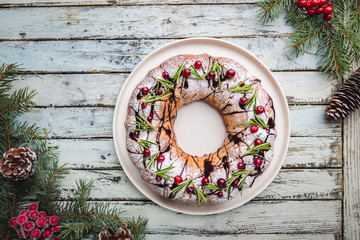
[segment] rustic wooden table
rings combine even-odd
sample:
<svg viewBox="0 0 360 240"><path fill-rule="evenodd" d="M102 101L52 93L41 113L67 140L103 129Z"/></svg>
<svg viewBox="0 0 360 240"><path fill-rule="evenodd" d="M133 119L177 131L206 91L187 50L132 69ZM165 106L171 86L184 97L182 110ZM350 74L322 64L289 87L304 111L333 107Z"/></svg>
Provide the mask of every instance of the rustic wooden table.
<svg viewBox="0 0 360 240"><path fill-rule="evenodd" d="M16 82L16 88L27 86L39 90L36 99L39 107L23 117L30 122L35 122L50 130L51 144L60 146L62 163L69 162L72 169L71 174L63 183L64 189L63 198L70 196L70 186L80 177L94 178L96 187L92 196L97 201L109 200L127 210L128 215L149 217L148 239L259 239L360 239L360 189L359 185L360 171L360 112L354 114L343 122L337 122L326 119L324 112L328 99L341 83L338 79L330 79L316 71L318 62L312 52L298 58L288 56L286 48L286 36L292 31L283 19L263 26L256 17L258 9L254 0L170 0L166 1L140 0L0 0L0 60L9 63L21 63L28 72L22 77L25 81ZM286 94L290 108L292 129L289 150L281 172L271 185L253 201L232 211L210 216L190 216L169 211L151 202L134 187L123 172L114 150L112 135L112 120L115 101L125 79L140 60L155 49L174 40L194 36L214 37L226 40L248 49L263 61L274 73Z"/></svg>

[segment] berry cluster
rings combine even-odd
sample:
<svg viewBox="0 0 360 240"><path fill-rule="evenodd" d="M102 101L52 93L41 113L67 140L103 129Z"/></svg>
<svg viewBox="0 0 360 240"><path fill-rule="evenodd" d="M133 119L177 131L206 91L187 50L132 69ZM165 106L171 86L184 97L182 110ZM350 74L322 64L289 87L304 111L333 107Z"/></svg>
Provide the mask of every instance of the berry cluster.
<svg viewBox="0 0 360 240"><path fill-rule="evenodd" d="M38 211L39 205L34 203L30 205L28 209L23 210L19 213L18 217L14 217L10 219L9 224L10 228L15 228L17 232L20 239L43 240L59 240L59 238L55 237L54 234L60 231L59 218L58 216L49 216L43 211Z"/></svg>
<svg viewBox="0 0 360 240"><path fill-rule="evenodd" d="M312 15L316 14L317 15L323 14L323 20L326 21L330 21L332 17L332 13L333 11L332 5L330 2L330 0L299 0L297 4L299 8L305 8L307 12L307 14L311 16Z"/></svg>

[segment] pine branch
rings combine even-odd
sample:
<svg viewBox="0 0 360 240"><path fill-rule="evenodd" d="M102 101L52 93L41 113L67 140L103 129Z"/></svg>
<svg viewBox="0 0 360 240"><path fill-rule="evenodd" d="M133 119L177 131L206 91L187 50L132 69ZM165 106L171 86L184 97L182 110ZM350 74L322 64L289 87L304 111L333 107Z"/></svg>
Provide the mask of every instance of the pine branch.
<svg viewBox="0 0 360 240"><path fill-rule="evenodd" d="M293 0L266 0L264 1L260 1L256 3L258 6L262 8L262 9L258 16L262 22L264 22L273 21L277 19L283 11L285 9L289 9L290 7L294 2Z"/></svg>

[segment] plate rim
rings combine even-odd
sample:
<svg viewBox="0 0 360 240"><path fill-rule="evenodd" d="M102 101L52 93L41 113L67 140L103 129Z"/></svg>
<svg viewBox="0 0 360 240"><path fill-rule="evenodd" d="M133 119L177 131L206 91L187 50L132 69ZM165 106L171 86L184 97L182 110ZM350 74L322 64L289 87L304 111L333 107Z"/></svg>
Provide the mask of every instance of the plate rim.
<svg viewBox="0 0 360 240"><path fill-rule="evenodd" d="M137 189L148 198L160 206L173 211L191 215L207 215L225 212L243 205L250 201L265 190L279 173L284 162L288 149L290 137L290 113L288 104L284 93L278 81L268 67L258 58L253 54L244 48L233 43L220 39L205 37L193 37L170 42L154 50L138 63L134 69L131 72L125 81L121 89L116 101L113 119L113 137L116 154L123 169L126 175ZM284 134L285 140L281 147L283 149L276 166L273 172L267 180L265 184L253 191L253 194L245 201L228 206L220 210L210 208L206 211L198 211L183 209L179 207L170 206L163 202L157 199L154 199L149 193L145 191L145 188L151 188L151 186L146 183L146 184L140 185L132 174L130 168L134 168L138 171L129 158L131 166L127 165L120 152L120 146L122 139L119 138L118 132L118 128L124 124L119 124L118 118L120 118L120 113L121 104L120 102L125 93L127 84L132 78L134 74L142 65L145 62L150 58L168 48L175 47L178 45L189 44L194 41L203 41L209 44L220 44L227 47L230 46L240 51L244 55L248 55L247 58L250 57L252 61L256 63L262 71L272 79L271 83L280 93L279 97L281 101L286 107L284 108L285 120L287 126L284 130ZM127 108L127 104L122 106ZM125 140L124 142L121 144L125 144ZM148 187L143 187L145 185Z"/></svg>

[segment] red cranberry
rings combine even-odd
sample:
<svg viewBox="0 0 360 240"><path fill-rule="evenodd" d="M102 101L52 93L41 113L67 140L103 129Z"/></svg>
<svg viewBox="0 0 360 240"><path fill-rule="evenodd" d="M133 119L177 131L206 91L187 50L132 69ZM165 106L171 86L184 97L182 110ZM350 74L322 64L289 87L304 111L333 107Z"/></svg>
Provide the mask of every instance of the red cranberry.
<svg viewBox="0 0 360 240"><path fill-rule="evenodd" d="M163 92L163 90L162 89L158 89L157 94L157 95L161 95Z"/></svg>
<svg viewBox="0 0 360 240"><path fill-rule="evenodd" d="M157 182L161 182L162 181L162 177L158 176L157 175L155 179Z"/></svg>
<svg viewBox="0 0 360 240"><path fill-rule="evenodd" d="M54 240L60 240L60 239L56 237L54 238L52 239Z"/></svg>
<svg viewBox="0 0 360 240"><path fill-rule="evenodd" d="M147 103L143 102L142 101L141 106L144 110L147 106Z"/></svg>
<svg viewBox="0 0 360 240"><path fill-rule="evenodd" d="M34 229L30 234L31 239L36 239L40 238L41 234L41 231L38 229Z"/></svg>
<svg viewBox="0 0 360 240"><path fill-rule="evenodd" d="M251 126L250 129L251 133L256 133L258 130L258 126Z"/></svg>
<svg viewBox="0 0 360 240"><path fill-rule="evenodd" d="M307 1L306 6L305 7L307 11L310 7L310 3L311 5L310 1Z"/></svg>
<svg viewBox="0 0 360 240"><path fill-rule="evenodd" d="M261 158L255 158L254 161L254 165L258 167L261 166L263 162Z"/></svg>
<svg viewBox="0 0 360 240"><path fill-rule="evenodd" d="M208 185L209 181L209 179L207 177L203 177L201 183L202 181L202 185L205 185L203 186Z"/></svg>
<svg viewBox="0 0 360 240"><path fill-rule="evenodd" d="M39 217L36 221L36 226L40 228L44 227L44 226L47 222L46 218L42 217L40 219Z"/></svg>
<svg viewBox="0 0 360 240"><path fill-rule="evenodd" d="M314 7L319 5L320 1L318 0L311 0L310 5L310 6Z"/></svg>
<svg viewBox="0 0 360 240"><path fill-rule="evenodd" d="M323 13L323 7L318 7L316 10L316 14L319 15Z"/></svg>
<svg viewBox="0 0 360 240"><path fill-rule="evenodd" d="M39 212L37 211L31 211L29 217L31 220L36 220L38 218Z"/></svg>
<svg viewBox="0 0 360 240"><path fill-rule="evenodd" d="M42 212L39 212L39 217L38 215L39 218L46 217L47 216L45 212L44 211L40 211ZM136 132L134 132L134 136L135 134ZM136 133L140 134L139 133L139 132Z"/></svg>
<svg viewBox="0 0 360 240"><path fill-rule="evenodd" d="M179 175L178 175L174 177L174 183L177 185L179 185L183 180L181 176Z"/></svg>
<svg viewBox="0 0 360 240"><path fill-rule="evenodd" d="M21 216L17 217L16 223L19 225L23 225L24 224L28 221L28 217L24 215L19 215Z"/></svg>
<svg viewBox="0 0 360 240"><path fill-rule="evenodd" d="M20 215L29 216L30 213L29 210L23 210L19 213L19 217Z"/></svg>
<svg viewBox="0 0 360 240"><path fill-rule="evenodd" d="M307 14L310 15L310 16L315 14L316 10L312 8L310 8L307 10Z"/></svg>
<svg viewBox="0 0 360 240"><path fill-rule="evenodd" d="M202 62L198 60L197 60L194 65L196 69L200 69L202 65Z"/></svg>
<svg viewBox="0 0 360 240"><path fill-rule="evenodd" d="M244 163L243 162L239 162L237 165L237 168L240 169L244 169L245 167Z"/></svg>
<svg viewBox="0 0 360 240"><path fill-rule="evenodd" d="M245 82L244 82L240 84L240 88L241 87L245 86Z"/></svg>
<svg viewBox="0 0 360 240"><path fill-rule="evenodd" d="M324 6L327 2L327 0L320 0L319 3L320 6Z"/></svg>
<svg viewBox="0 0 360 240"><path fill-rule="evenodd" d="M245 105L248 99L249 98L243 97L240 98L240 103L241 105Z"/></svg>
<svg viewBox="0 0 360 240"><path fill-rule="evenodd" d="M147 118L147 119L150 123L153 119L153 117L149 115Z"/></svg>
<svg viewBox="0 0 360 240"><path fill-rule="evenodd" d="M297 4L299 8L303 8L306 7L307 3L307 1L305 0L299 0Z"/></svg>
<svg viewBox="0 0 360 240"><path fill-rule="evenodd" d="M217 181L217 185L222 188L225 187L226 187L226 180L223 178L219 178Z"/></svg>
<svg viewBox="0 0 360 240"><path fill-rule="evenodd" d="M149 149L144 149L143 154L146 158L147 157L151 155L151 153Z"/></svg>
<svg viewBox="0 0 360 240"><path fill-rule="evenodd" d="M226 76L228 78L233 78L235 75L235 71L233 69L229 69L228 71L227 69Z"/></svg>
<svg viewBox="0 0 360 240"><path fill-rule="evenodd" d="M261 144L264 142L262 140L258 138L259 139L255 139L254 144L256 146Z"/></svg>
<svg viewBox="0 0 360 240"><path fill-rule="evenodd" d="M60 231L61 230L60 225L56 225L51 228L52 232L56 233Z"/></svg>
<svg viewBox="0 0 360 240"><path fill-rule="evenodd" d="M217 194L218 197L221 198L223 197L223 192L221 191L220 190Z"/></svg>
<svg viewBox="0 0 360 240"><path fill-rule="evenodd" d="M147 87L143 87L142 89L141 87L141 91L143 95L144 95L148 94L149 90Z"/></svg>
<svg viewBox="0 0 360 240"><path fill-rule="evenodd" d="M46 239L51 237L53 233L51 230L52 229L46 229L43 233L43 237Z"/></svg>
<svg viewBox="0 0 360 240"><path fill-rule="evenodd" d="M39 207L38 204L34 203L30 205L29 208L30 211L38 210Z"/></svg>
<svg viewBox="0 0 360 240"><path fill-rule="evenodd" d="M189 69L184 69L183 71L183 75L186 77L190 77L191 73Z"/></svg>
<svg viewBox="0 0 360 240"><path fill-rule="evenodd" d="M29 221L27 222L26 222L24 226L24 230L28 232L32 231L35 227L35 223L33 221Z"/></svg>
<svg viewBox="0 0 360 240"><path fill-rule="evenodd" d="M215 77L215 73L211 71L207 74L207 77L210 79L214 79Z"/></svg>
<svg viewBox="0 0 360 240"><path fill-rule="evenodd" d="M257 114L261 114L265 112L265 108L262 106L257 106L256 111Z"/></svg>
<svg viewBox="0 0 360 240"><path fill-rule="evenodd" d="M17 217L14 217L10 219L9 223L9 227L11 228L15 228L17 225Z"/></svg>
<svg viewBox="0 0 360 240"><path fill-rule="evenodd" d="M332 18L332 14L327 14L329 15L324 15L323 18L324 21L330 21Z"/></svg>
<svg viewBox="0 0 360 240"><path fill-rule="evenodd" d="M332 6L326 6L325 8L324 6L323 13L326 15L330 14L334 11L333 10Z"/></svg>
<svg viewBox="0 0 360 240"><path fill-rule="evenodd" d="M163 155L159 155L157 158L157 162L161 162L160 163L164 162L165 158Z"/></svg>
<svg viewBox="0 0 360 240"><path fill-rule="evenodd" d="M50 217L49 223L52 225L57 225L59 222L59 217L57 216L54 216Z"/></svg>
<svg viewBox="0 0 360 240"><path fill-rule="evenodd" d="M191 195L194 194L195 191L193 187L191 186L187 188L187 193Z"/></svg>
<svg viewBox="0 0 360 240"><path fill-rule="evenodd" d="M169 77L169 73L166 71L165 70L162 74L162 76L164 79L168 79Z"/></svg>
<svg viewBox="0 0 360 240"><path fill-rule="evenodd" d="M135 131L133 134L135 138L139 138L140 131L139 133L139 131ZM42 217L44 217L47 215L45 214L46 215ZM40 218L40 215L39 216Z"/></svg>
<svg viewBox="0 0 360 240"><path fill-rule="evenodd" d="M232 184L232 187L237 188L238 186L238 184L240 180L239 179L235 179Z"/></svg>

